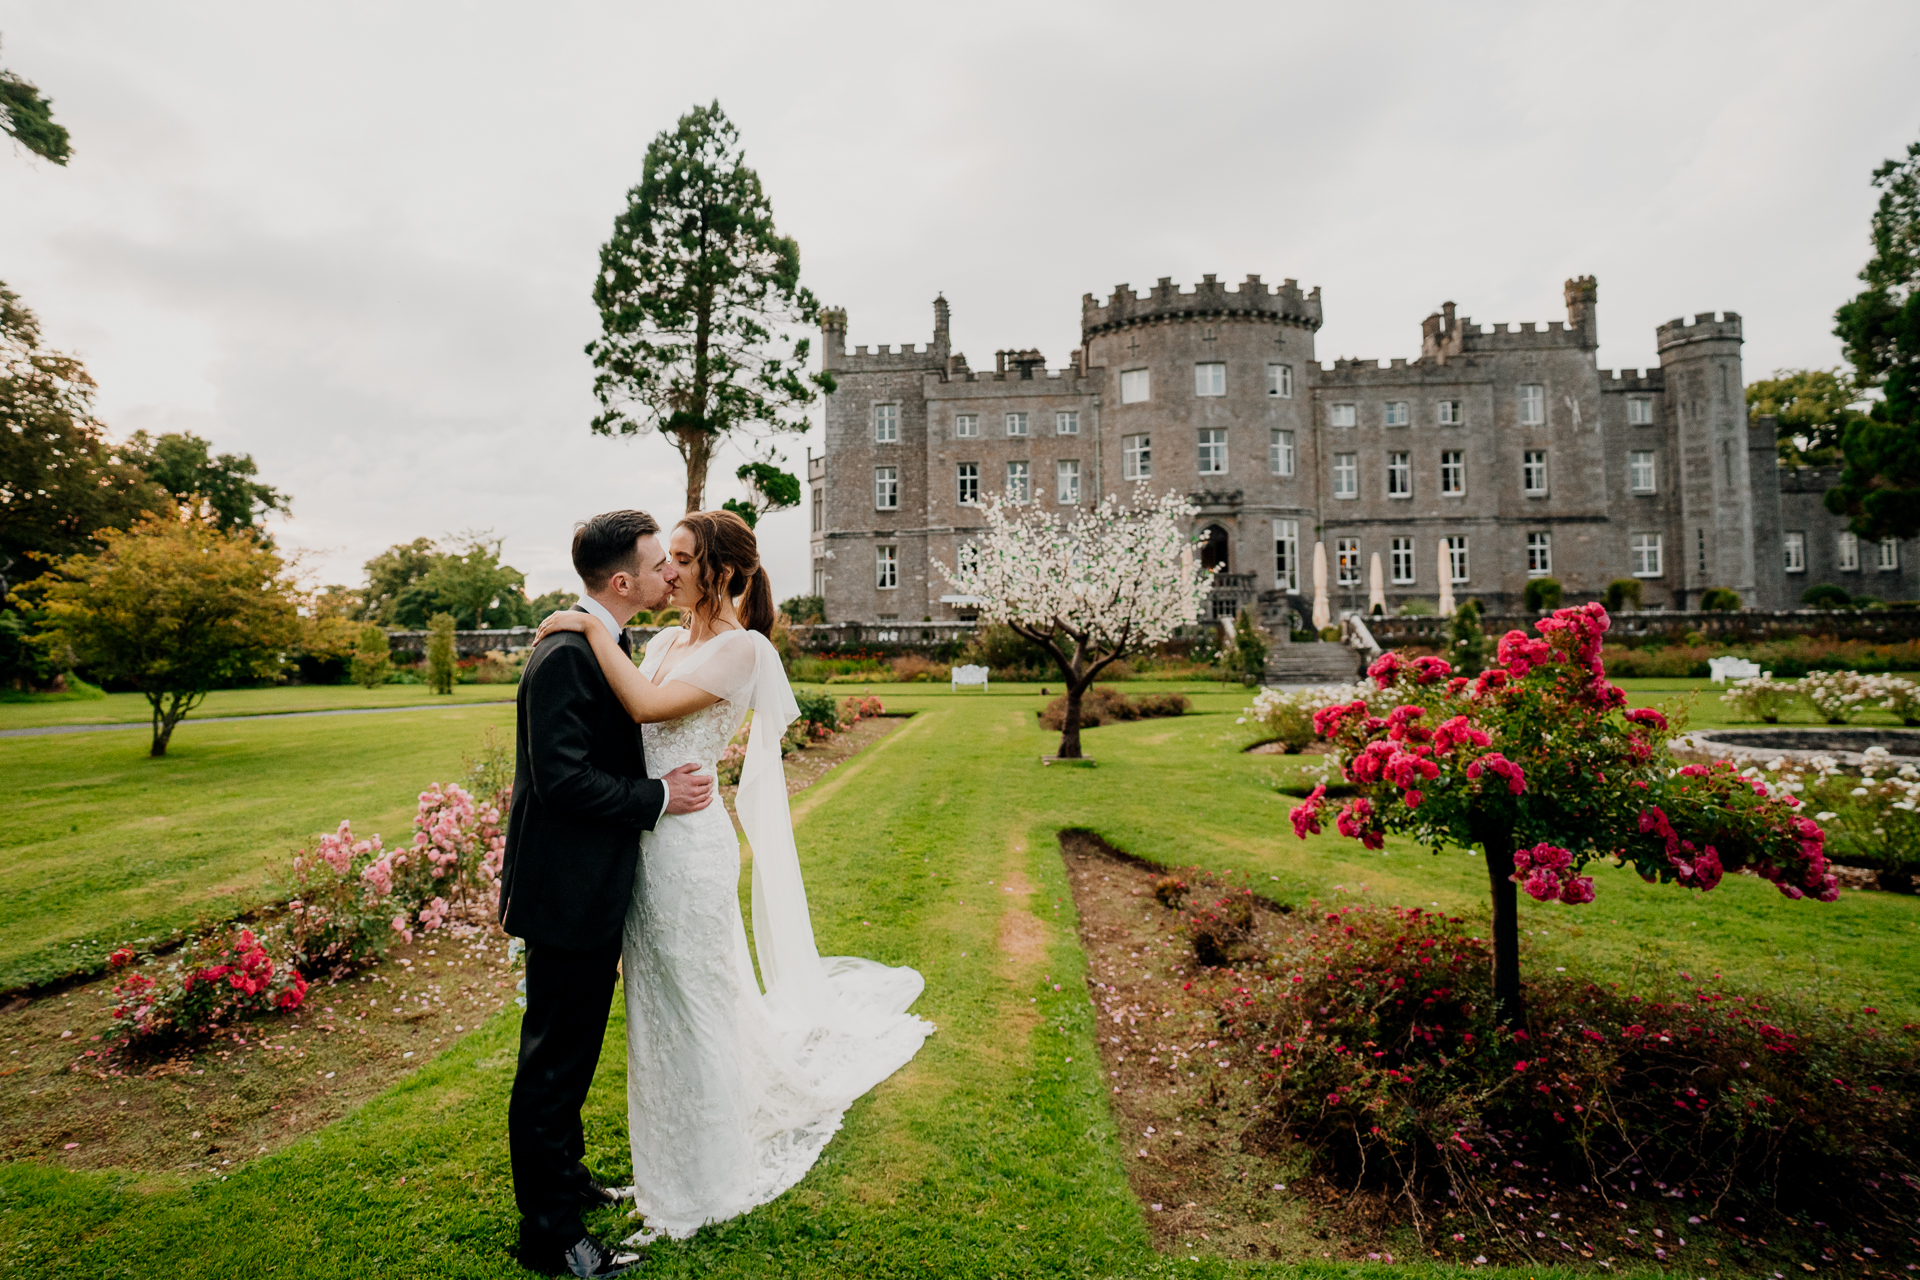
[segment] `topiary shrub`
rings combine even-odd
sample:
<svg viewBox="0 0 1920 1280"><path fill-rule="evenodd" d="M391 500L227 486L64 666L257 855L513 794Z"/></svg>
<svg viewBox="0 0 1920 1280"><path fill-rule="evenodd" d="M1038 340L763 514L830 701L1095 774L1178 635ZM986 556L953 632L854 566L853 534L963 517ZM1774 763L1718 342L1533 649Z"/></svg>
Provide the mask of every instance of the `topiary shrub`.
<svg viewBox="0 0 1920 1280"><path fill-rule="evenodd" d="M1704 611L1713 611L1732 612L1741 610L1742 604L1739 594L1730 588L1718 587L1708 589L1701 595L1700 608Z"/></svg>
<svg viewBox="0 0 1920 1280"><path fill-rule="evenodd" d="M1849 594L1838 585L1822 583L1808 588L1802 593L1801 603L1815 609L1839 609L1847 607L1850 602Z"/></svg>
<svg viewBox="0 0 1920 1280"><path fill-rule="evenodd" d="M1639 579L1631 578L1613 579L1607 586L1604 600L1606 607L1611 614L1630 610L1637 611L1642 607L1643 595L1643 584Z"/></svg>
<svg viewBox="0 0 1920 1280"><path fill-rule="evenodd" d="M428 684L435 694L450 695L453 691L456 663L455 620L452 614L440 613L431 617L429 629L430 633L427 649Z"/></svg>
<svg viewBox="0 0 1920 1280"><path fill-rule="evenodd" d="M1541 577L1529 580L1524 589L1525 606L1529 612L1549 612L1560 607L1564 587L1557 579L1550 577Z"/></svg>

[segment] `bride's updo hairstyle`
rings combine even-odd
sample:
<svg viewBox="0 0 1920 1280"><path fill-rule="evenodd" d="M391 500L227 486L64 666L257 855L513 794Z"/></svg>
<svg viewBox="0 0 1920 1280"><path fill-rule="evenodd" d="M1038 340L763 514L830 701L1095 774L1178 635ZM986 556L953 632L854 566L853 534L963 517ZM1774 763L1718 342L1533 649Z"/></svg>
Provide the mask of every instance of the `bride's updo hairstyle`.
<svg viewBox="0 0 1920 1280"><path fill-rule="evenodd" d="M695 585L699 596L692 609L709 618L716 617L726 600L739 599L738 612L745 627L769 635L776 616L769 579L759 560L756 537L745 521L731 510L689 512L679 523L693 535L695 547Z"/></svg>

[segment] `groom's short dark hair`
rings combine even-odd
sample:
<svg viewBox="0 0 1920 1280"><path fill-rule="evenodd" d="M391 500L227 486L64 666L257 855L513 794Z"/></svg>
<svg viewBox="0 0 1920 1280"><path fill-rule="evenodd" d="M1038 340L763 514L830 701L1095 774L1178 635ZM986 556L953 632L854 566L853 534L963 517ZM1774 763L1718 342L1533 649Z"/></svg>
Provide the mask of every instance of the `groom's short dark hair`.
<svg viewBox="0 0 1920 1280"><path fill-rule="evenodd" d="M615 572L637 572L640 567L637 551L637 539L660 531L657 522L644 511L629 509L599 514L575 526L571 552L575 570L589 591L603 590Z"/></svg>

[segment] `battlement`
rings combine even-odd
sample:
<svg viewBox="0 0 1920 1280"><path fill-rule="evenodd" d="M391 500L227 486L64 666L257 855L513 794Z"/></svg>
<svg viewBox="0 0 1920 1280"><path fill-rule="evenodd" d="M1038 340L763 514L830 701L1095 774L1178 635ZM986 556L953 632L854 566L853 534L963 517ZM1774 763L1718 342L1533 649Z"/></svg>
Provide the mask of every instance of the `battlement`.
<svg viewBox="0 0 1920 1280"><path fill-rule="evenodd" d="M1656 392L1664 391L1664 371L1656 366L1643 371L1636 369L1599 371L1601 393Z"/></svg>
<svg viewBox="0 0 1920 1280"><path fill-rule="evenodd" d="M1742 321L1738 313L1727 311L1716 317L1714 312L1697 313L1690 322L1677 318L1658 326L1656 330L1657 348L1661 353L1689 344L1707 341L1723 341L1742 342Z"/></svg>
<svg viewBox="0 0 1920 1280"><path fill-rule="evenodd" d="M821 310L819 320L822 338L822 367L827 370L850 373L930 371L945 371L949 358L949 305L942 295L934 301L935 324L932 342L916 346L912 344L881 344L871 350L865 345L856 346L850 354L846 349L847 314L844 308L828 307Z"/></svg>
<svg viewBox="0 0 1920 1280"><path fill-rule="evenodd" d="M1472 358L1464 358L1447 363L1436 360L1395 358L1390 360L1340 358L1331 362L1309 365L1313 386L1323 390L1365 387L1379 389L1416 386L1432 391L1487 382L1489 377Z"/></svg>
<svg viewBox="0 0 1920 1280"><path fill-rule="evenodd" d="M1098 303L1091 292L1082 296L1082 342L1098 334L1149 322L1235 316L1288 322L1317 330L1323 322L1319 287L1303 295L1295 279L1287 279L1278 287L1266 285L1257 274L1250 274L1237 289L1229 287L1208 273L1191 291L1183 290L1168 277L1160 278L1155 288L1137 296L1128 284L1119 284L1105 303Z"/></svg>
<svg viewBox="0 0 1920 1280"><path fill-rule="evenodd" d="M1839 482L1840 468L1806 467L1780 467L1779 474L1780 489L1784 493L1804 493L1823 494Z"/></svg>

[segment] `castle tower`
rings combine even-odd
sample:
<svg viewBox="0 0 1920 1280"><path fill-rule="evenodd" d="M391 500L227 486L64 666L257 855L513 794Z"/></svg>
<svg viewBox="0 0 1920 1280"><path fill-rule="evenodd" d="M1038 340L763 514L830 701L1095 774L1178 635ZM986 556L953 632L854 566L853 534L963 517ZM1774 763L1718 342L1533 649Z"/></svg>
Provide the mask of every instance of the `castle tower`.
<svg viewBox="0 0 1920 1280"><path fill-rule="evenodd" d="M1696 314L1691 324L1679 319L1657 326L1657 346L1664 375L1677 462L1680 518L1679 572L1668 575L1682 583L1683 607L1697 607L1701 592L1714 587L1732 588L1748 603L1756 602L1756 576L1751 468L1741 361L1742 321L1736 312Z"/></svg>
<svg viewBox="0 0 1920 1280"><path fill-rule="evenodd" d="M822 336L822 369L832 370L841 365L845 355L845 343L847 328L847 314L844 308L828 307L821 310L819 320Z"/></svg>
<svg viewBox="0 0 1920 1280"><path fill-rule="evenodd" d="M1597 326L1597 285L1595 277L1589 275L1570 279L1565 282L1564 293L1568 316L1567 327L1580 334L1582 345L1590 349L1598 347Z"/></svg>

